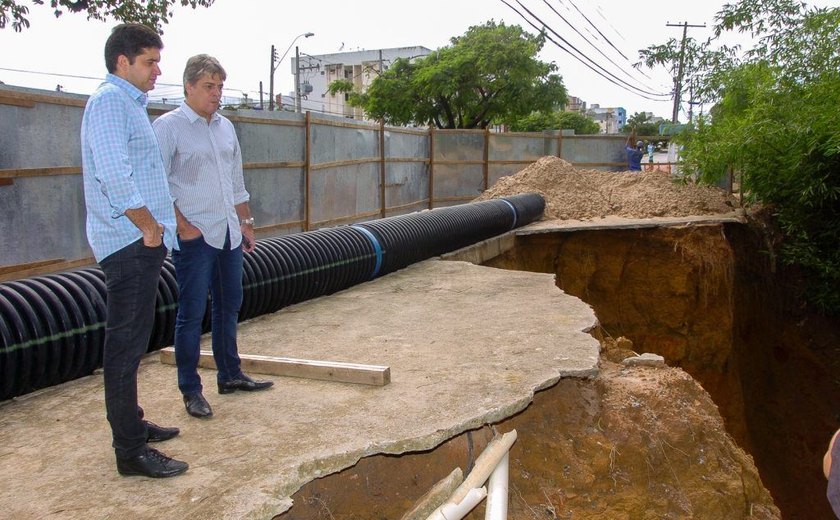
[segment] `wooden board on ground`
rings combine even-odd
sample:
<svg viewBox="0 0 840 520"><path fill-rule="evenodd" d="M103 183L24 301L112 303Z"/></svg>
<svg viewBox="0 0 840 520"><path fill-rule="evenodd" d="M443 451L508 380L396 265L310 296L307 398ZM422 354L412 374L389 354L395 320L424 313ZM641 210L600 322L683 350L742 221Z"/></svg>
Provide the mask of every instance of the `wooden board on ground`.
<svg viewBox="0 0 840 520"><path fill-rule="evenodd" d="M297 377L331 381L382 386L390 384L390 368L386 366L381 366L339 362L334 362L244 354L240 354L242 371L270 375ZM203 349L200 353L199 364L201 368L215 369L216 365L211 352ZM160 350L160 362L166 364L175 364L175 353L173 347L168 347Z"/></svg>

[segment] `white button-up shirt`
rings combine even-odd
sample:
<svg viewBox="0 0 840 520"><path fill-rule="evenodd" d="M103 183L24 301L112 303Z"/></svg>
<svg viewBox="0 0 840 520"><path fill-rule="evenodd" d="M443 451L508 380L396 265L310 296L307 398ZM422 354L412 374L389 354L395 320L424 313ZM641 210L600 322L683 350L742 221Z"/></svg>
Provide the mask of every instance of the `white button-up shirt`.
<svg viewBox="0 0 840 520"><path fill-rule="evenodd" d="M249 201L249 193L245 190L242 166L241 150L233 124L226 118L215 112L209 122L194 111L184 102L178 108L163 115L154 121L153 125L159 144L172 196L178 209L186 219L200 230L207 244L218 249L223 248L226 235L230 229L230 249L239 247L242 238L239 219L234 206Z"/></svg>

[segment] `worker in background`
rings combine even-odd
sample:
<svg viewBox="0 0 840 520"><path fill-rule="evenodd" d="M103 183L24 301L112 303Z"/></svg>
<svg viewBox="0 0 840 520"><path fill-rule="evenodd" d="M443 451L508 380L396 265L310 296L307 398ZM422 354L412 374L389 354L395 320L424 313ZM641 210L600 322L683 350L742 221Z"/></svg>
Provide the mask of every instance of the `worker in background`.
<svg viewBox="0 0 840 520"><path fill-rule="evenodd" d="M649 171L653 171L654 169L654 156L655 146L652 141L647 143L647 147L649 170Z"/></svg>
<svg viewBox="0 0 840 520"><path fill-rule="evenodd" d="M636 141L636 134L634 130L629 136L625 144L625 149L627 157L627 170L632 171L641 171L641 160L644 154L642 141ZM633 144L635 140L635 147Z"/></svg>

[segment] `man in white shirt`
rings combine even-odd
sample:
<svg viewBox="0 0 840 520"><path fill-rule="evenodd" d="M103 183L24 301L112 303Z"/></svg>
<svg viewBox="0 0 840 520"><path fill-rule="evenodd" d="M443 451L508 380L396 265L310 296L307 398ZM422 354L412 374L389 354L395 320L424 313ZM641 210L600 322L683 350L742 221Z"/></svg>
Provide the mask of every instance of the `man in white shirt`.
<svg viewBox="0 0 840 520"><path fill-rule="evenodd" d="M177 225L177 239L172 255L179 289L178 308L175 330L175 351L179 385L187 412L192 416L206 418L212 416L212 409L203 395L201 380L197 370L201 329L209 291L212 304L212 349L217 368L217 384L220 395L241 390L251 391L265 389L273 385L272 381L256 381L241 372L236 339L238 315L242 302L243 251L249 253L255 249L255 239L248 201L249 195L244 186L240 145L232 123L218 113L226 72L215 58L202 54L189 58L184 73L185 101L176 109L161 116L153 124L161 150L172 196L174 200Z"/></svg>

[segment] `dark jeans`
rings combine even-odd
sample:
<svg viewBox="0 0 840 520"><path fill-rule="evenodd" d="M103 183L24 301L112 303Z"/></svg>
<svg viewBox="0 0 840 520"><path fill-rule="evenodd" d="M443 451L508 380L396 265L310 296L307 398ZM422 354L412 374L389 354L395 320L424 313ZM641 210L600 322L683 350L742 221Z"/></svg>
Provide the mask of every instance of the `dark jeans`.
<svg viewBox="0 0 840 520"><path fill-rule="evenodd" d="M140 453L146 444L146 428L138 405L137 386L137 374L141 357L146 353L154 321L156 295L160 273L166 253L164 245L154 248L146 247L141 239L103 259L100 264L105 276L107 289L107 312L103 358L104 388L107 418L111 426L115 453L120 458L132 457Z"/></svg>
<svg viewBox="0 0 840 520"><path fill-rule="evenodd" d="M242 282L243 270L243 253L241 247L230 249L229 232L222 249L216 249L206 244L203 237L185 241L179 239L179 249L172 252L179 290L177 314L174 339L179 388L185 396L203 391L197 368L200 352L200 340L203 317L206 311L208 292L211 298L212 349L217 369L217 381L226 381L238 377L241 373L236 337L236 329L243 296Z"/></svg>

